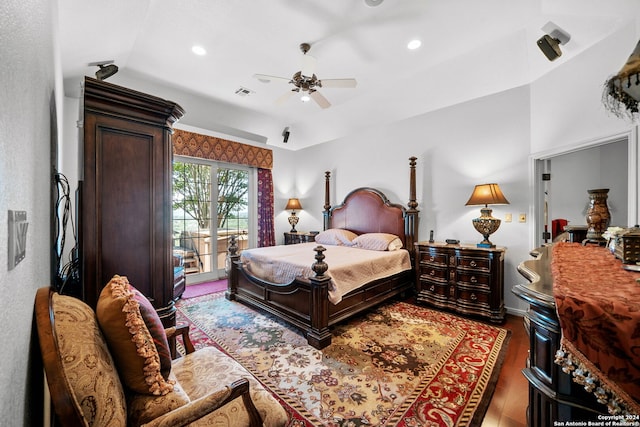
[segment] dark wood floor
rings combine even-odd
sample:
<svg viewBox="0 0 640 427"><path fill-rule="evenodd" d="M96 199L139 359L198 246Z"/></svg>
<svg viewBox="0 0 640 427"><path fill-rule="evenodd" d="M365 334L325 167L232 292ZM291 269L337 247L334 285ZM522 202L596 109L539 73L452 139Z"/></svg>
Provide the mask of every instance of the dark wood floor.
<svg viewBox="0 0 640 427"><path fill-rule="evenodd" d="M528 405L528 384L521 371L525 366L529 348L529 339L523 324L523 318L507 314L507 321L501 326L511 331L511 336L507 352L494 393L481 427L526 427L526 409Z"/></svg>

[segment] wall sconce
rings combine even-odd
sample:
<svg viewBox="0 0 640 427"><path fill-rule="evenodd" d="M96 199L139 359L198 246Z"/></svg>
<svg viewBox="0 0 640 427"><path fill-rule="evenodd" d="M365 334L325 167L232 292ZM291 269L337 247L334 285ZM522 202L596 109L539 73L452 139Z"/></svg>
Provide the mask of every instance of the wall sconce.
<svg viewBox="0 0 640 427"><path fill-rule="evenodd" d="M549 61L553 61L562 55L562 52L559 46L566 44L570 40L571 36L565 31L552 22L548 22L542 29L546 34L537 40L537 45L547 58Z"/></svg>
<svg viewBox="0 0 640 427"><path fill-rule="evenodd" d="M617 74L606 81L604 87L602 101L606 109L612 113L617 117L622 118L627 116L633 120L634 114L638 114L638 104L640 100L640 41L635 48L622 68Z"/></svg>
<svg viewBox="0 0 640 427"><path fill-rule="evenodd" d="M298 198L290 198L287 203L285 210L291 210L291 216L289 216L288 220L292 228L290 232L295 233L298 231L295 228L299 220L299 219L296 215L295 210L302 210L302 207Z"/></svg>
<svg viewBox="0 0 640 427"><path fill-rule="evenodd" d="M477 244L477 247L493 248L496 245L489 241L489 236L495 232L501 224L501 220L496 218L492 217L492 209L488 208L488 204L509 204L497 183L493 183L488 184L476 185L472 194L468 201L465 205L484 205L484 208L481 208L481 216L472 220L475 229L484 237L483 241Z"/></svg>

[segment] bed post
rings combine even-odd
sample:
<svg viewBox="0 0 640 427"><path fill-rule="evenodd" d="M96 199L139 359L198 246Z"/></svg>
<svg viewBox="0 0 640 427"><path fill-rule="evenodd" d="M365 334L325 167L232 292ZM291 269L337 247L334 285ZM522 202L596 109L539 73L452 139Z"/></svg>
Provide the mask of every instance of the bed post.
<svg viewBox="0 0 640 427"><path fill-rule="evenodd" d="M416 156L409 157L410 171L410 198L408 203L407 220L405 223L405 231L407 248L410 253L413 262L415 250L414 244L418 241L418 228L417 220L419 211L417 209L418 204L416 200Z"/></svg>
<svg viewBox="0 0 640 427"><path fill-rule="evenodd" d="M236 262L240 260L240 256L238 253L237 236L232 234L229 239L228 254L227 256L225 269L227 270L227 290L225 293L225 298L231 301L235 300L235 296L238 282L238 272Z"/></svg>
<svg viewBox="0 0 640 427"><path fill-rule="evenodd" d="M311 315L311 327L306 331L306 335L308 344L317 349L321 349L331 344L332 334L328 326L329 319L328 315L329 309L328 288L331 277L324 274L328 269L328 265L324 261L325 257L323 253L326 249L322 246L318 246L313 249L317 252L315 256L316 262L311 266L316 275L309 277L311 285L310 311Z"/></svg>
<svg viewBox="0 0 640 427"><path fill-rule="evenodd" d="M323 230L327 230L329 228L330 218L330 207L331 209L330 200L330 176L331 172L326 170L325 175L325 196L324 209L323 213L324 219Z"/></svg>

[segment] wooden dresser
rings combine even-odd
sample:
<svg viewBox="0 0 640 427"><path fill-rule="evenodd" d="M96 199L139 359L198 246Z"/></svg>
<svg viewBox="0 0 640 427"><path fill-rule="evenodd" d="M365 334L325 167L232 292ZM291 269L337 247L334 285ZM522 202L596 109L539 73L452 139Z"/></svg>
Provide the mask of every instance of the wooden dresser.
<svg viewBox="0 0 640 427"><path fill-rule="evenodd" d="M560 347L561 331L553 295L553 281L551 273L551 264L552 246L548 245L537 249L531 252L533 259L524 261L518 267L518 271L531 283L515 285L512 292L530 304L523 322L529 336L530 342L529 358L523 372L529 383L529 403L527 417L529 427L554 426L556 422L598 420L598 415L606 413L607 409L604 405L597 403L593 395L585 391L583 387L573 382L570 375L564 372L560 366L554 363L555 356Z"/></svg>
<svg viewBox="0 0 640 427"><path fill-rule="evenodd" d="M417 301L439 308L451 310L461 314L484 317L493 322L501 323L505 320L504 293L503 287L504 277L504 257L506 249L502 247L490 248L478 248L472 245L453 245L435 242L417 242L416 247L416 277Z"/></svg>

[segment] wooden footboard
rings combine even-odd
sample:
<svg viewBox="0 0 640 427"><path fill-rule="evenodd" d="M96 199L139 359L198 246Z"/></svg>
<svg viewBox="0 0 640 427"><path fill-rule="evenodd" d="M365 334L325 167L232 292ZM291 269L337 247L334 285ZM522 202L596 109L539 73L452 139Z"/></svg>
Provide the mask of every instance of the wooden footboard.
<svg viewBox="0 0 640 427"><path fill-rule="evenodd" d="M231 267L228 278L228 288L225 295L227 299L239 301L265 311L298 327L305 334L308 344L320 350L331 344L332 337L331 326L372 307L388 299L405 292L413 287L413 273L409 270L387 278L376 280L345 295L339 304L329 303L328 286L331 278L323 273L327 271L322 252L326 249L318 245L316 260L312 267L316 275L308 279L300 277L287 284L273 284L252 276L244 269L237 253L230 253ZM234 238L230 240L233 247Z"/></svg>
<svg viewBox="0 0 640 427"><path fill-rule="evenodd" d="M245 271L240 260L234 235L230 238L229 257L231 265L228 274L228 288L225 295L227 299L241 301L272 314L298 327L304 332L308 342L311 346L320 349L325 347L331 343L331 333L329 329L329 310L328 287L331 278L324 274L328 268L324 260L324 247L320 246L316 248L316 261L313 265L315 276L308 279L300 277L287 284L273 284L252 276Z"/></svg>

